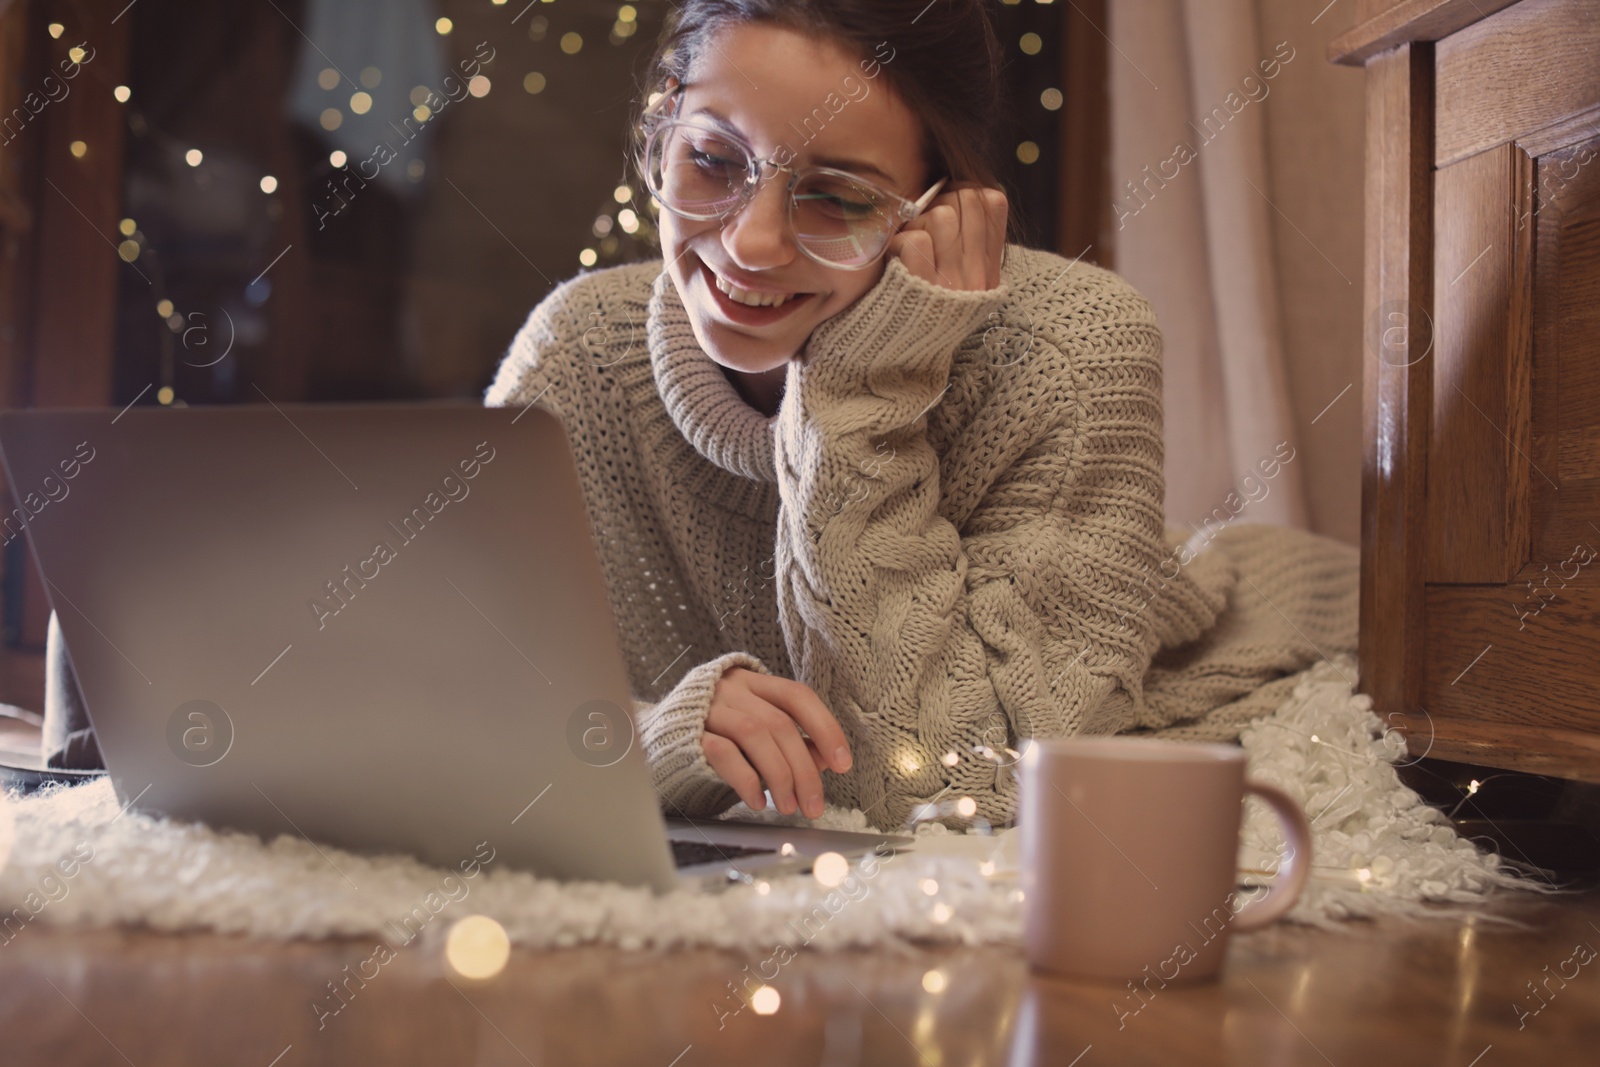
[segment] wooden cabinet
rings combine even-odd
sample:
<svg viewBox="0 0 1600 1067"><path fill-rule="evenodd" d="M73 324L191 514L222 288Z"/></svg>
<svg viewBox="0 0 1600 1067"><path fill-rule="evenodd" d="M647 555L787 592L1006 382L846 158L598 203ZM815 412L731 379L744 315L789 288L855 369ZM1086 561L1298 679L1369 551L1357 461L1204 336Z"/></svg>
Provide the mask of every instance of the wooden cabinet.
<svg viewBox="0 0 1600 1067"><path fill-rule="evenodd" d="M1367 77L1365 449L1362 512L1361 688L1416 753L1600 782L1600 0L1523 0L1517 3L1367 0L1364 22L1331 44L1334 61L1365 65Z"/></svg>

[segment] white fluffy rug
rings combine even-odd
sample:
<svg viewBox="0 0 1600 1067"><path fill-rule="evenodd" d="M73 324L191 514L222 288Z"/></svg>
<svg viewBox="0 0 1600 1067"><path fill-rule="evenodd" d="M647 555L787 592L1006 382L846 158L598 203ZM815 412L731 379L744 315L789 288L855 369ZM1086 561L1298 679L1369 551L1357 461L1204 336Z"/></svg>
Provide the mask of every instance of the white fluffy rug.
<svg viewBox="0 0 1600 1067"><path fill-rule="evenodd" d="M1021 927L1014 830L994 835L956 834L935 823L918 827L916 846L894 853L869 873L859 868L832 891L807 874L715 893L683 890L662 896L610 884L562 884L487 864L470 880L405 857L361 857L285 835L271 841L120 811L108 780L0 804L0 942L9 941L29 924L143 924L159 930L207 929L274 939L352 936L436 940L455 919L478 912L499 920L514 943L537 947L603 942L625 947L707 945L753 950L785 946L836 947L921 942L1016 942ZM1314 824L1314 878L1289 919L1319 925L1380 913L1427 916L1478 910L1499 887L1544 888L1503 870L1497 859L1457 836L1444 816L1400 782L1393 764L1405 756L1399 738L1386 735L1366 696L1353 696L1343 676L1354 677L1355 663L1343 657L1304 672L1292 695L1275 713L1257 720L1242 734L1252 776L1277 784L1299 800ZM1281 847L1277 825L1263 804L1248 804L1239 865L1245 871ZM817 823L841 829L866 829L861 813L830 809ZM404 916L418 916L403 933L397 925Z"/></svg>

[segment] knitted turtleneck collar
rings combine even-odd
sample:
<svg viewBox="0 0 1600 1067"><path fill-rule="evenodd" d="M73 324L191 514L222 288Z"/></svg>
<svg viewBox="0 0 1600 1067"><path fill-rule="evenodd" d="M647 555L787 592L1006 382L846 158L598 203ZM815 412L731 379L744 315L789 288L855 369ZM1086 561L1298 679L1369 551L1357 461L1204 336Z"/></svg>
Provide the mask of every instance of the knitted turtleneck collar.
<svg viewBox="0 0 1600 1067"><path fill-rule="evenodd" d="M700 454L721 468L750 479L772 483L777 481L774 457L774 419L764 415L742 397L717 364L701 349L670 273L663 269L655 280L648 308L647 337L652 369L662 401L678 429Z"/></svg>

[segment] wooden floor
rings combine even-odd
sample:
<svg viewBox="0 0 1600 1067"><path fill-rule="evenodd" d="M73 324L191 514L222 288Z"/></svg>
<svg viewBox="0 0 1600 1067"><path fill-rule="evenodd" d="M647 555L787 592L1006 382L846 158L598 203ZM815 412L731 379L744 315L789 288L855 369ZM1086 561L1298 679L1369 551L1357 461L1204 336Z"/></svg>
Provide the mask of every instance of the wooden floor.
<svg viewBox="0 0 1600 1067"><path fill-rule="evenodd" d="M630 953L607 949L514 953L504 973L483 983L446 975L438 953L406 947L319 1029L316 1003L331 1004L327 984L373 954L370 942L269 943L211 936L170 936L130 930L66 931L30 925L0 948L0 1065L291 1066L306 1064L553 1065L604 1064L680 1067L708 1064L966 1067L970 1065L1304 1064L1334 1067L1600 1065L1600 960L1578 946L1600 947L1600 893L1556 902L1517 899L1499 911L1531 925L1514 931L1476 920L1423 925L1352 923L1336 934L1283 925L1236 938L1221 982L1157 991L1137 1014L1117 1017L1137 1003L1113 987L1031 977L1015 953L991 948L912 953L802 954L781 968L772 984L782 998L773 1014L759 1015L728 991L750 960L722 952Z"/></svg>

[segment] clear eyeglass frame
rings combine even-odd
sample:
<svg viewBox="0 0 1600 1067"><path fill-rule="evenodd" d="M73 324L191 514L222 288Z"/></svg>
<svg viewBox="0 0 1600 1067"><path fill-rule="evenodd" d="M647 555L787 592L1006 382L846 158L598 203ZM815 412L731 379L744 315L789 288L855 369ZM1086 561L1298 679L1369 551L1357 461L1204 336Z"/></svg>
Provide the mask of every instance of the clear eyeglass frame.
<svg viewBox="0 0 1600 1067"><path fill-rule="evenodd" d="M744 155L747 176L734 196L708 213L690 212L670 203L657 186L649 164L642 166L644 183L659 205L680 217L694 221L731 218L746 207L767 178L764 168L790 173L787 189L787 221L790 234L802 252L819 264L837 270L867 270L883 256L894 233L924 210L948 180L942 177L916 200L910 200L852 172L821 166L797 168L770 158L759 159L747 141L718 124L676 117L682 84L661 95L643 114L640 131L644 138L642 161L651 159L657 137L667 130L682 127L703 131L739 149ZM829 259L815 252L800 235L794 218L797 208L795 191L801 180L818 175L836 177L870 192L893 210L875 212L882 220L881 246L869 259L855 264Z"/></svg>

